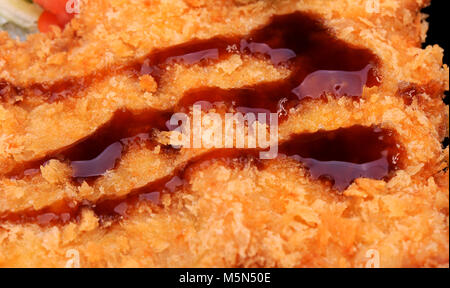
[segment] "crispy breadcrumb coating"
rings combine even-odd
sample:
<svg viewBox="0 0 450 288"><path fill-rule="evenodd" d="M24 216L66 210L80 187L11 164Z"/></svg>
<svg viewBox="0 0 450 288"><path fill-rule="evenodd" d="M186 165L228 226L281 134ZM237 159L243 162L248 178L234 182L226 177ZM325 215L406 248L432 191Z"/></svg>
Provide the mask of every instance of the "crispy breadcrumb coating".
<svg viewBox="0 0 450 288"><path fill-rule="evenodd" d="M365 0L330 1L316 0L141 0L132 2L123 0L81 0L81 11L63 31L56 29L51 33L31 35L26 42L17 42L0 31L0 79L21 87L37 83L51 84L65 79L103 73L72 97L52 103L36 97L0 101L0 214L43 209L64 201L82 202L123 197L133 190L172 173L199 152L186 150L176 155L166 155L159 147L132 146L120 160L117 167L94 181L77 185L71 178L71 168L67 163L53 159L34 174L23 179L11 178L9 173L24 163L43 157L86 138L111 119L115 111L126 109L133 111L149 108L164 110L174 106L186 91L198 87L236 88L287 78L290 72L286 67L275 67L267 61L243 55L235 55L212 65L170 65L158 83L150 76L132 78L117 69L154 51L196 39L207 39L220 35L244 35L268 22L272 16L301 11L312 12L320 16L338 38L373 51L381 60L382 85L365 89L359 103L347 98L310 101L291 112L289 118L280 125L280 139L296 133L330 130L357 125L381 125L396 131L407 155L404 165L389 181L358 179L340 195L327 185L310 179L301 164L288 159L271 160L262 172L249 162L244 165L224 165L220 162L199 163L188 166L184 176L188 184L174 193L161 195L161 206L141 203L130 211L127 219L104 225L91 209L85 207L78 222L61 225L40 226L33 223L0 222L0 267L64 267L68 260L67 251L78 250L81 267L365 267L369 259L368 251L377 250L381 267L449 267L449 216L448 149L442 149L442 140L448 136L449 109L441 100L449 82L449 69L442 62L443 50L437 46L420 47L426 36L427 24L419 10L430 3L425 0L380 0L378 10L369 9ZM399 89L407 84L423 87L410 104L397 94Z"/></svg>

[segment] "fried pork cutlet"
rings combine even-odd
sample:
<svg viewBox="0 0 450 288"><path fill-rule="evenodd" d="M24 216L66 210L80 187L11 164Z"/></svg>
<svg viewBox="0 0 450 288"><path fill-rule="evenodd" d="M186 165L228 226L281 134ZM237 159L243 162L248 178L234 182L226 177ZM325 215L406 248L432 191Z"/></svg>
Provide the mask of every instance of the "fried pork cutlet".
<svg viewBox="0 0 450 288"><path fill-rule="evenodd" d="M31 35L24 43L11 39L4 31L0 36L0 267L340 267L449 267L449 208L448 151L441 143L448 134L448 108L442 100L449 83L449 68L442 63L443 51L438 45L421 48L427 29L426 17L419 11L430 2L421 0L340 1L306 0L147 0L129 1L81 0L80 11L62 31L56 27L49 33ZM237 134L232 134L231 147L222 138L216 147L204 140L202 147L172 146L174 136L182 136L168 122L172 115L183 111L194 122L197 107L200 116L225 118L225 112L256 112L266 120L275 114L276 122L246 121L245 139L251 143L253 126L277 132L278 157L260 158L263 149L238 146Z"/></svg>

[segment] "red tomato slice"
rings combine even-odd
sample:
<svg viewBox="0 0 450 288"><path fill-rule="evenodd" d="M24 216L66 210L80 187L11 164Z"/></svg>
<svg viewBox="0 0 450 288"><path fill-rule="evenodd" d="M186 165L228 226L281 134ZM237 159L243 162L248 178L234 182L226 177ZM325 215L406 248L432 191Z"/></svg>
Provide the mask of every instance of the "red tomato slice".
<svg viewBox="0 0 450 288"><path fill-rule="evenodd" d="M67 0L34 0L34 2L35 2L41 6L44 9L54 14L54 15L67 14L66 11L66 4Z"/></svg>
<svg viewBox="0 0 450 288"><path fill-rule="evenodd" d="M58 25L63 29L65 25L72 19L73 15L66 13L66 4L68 0L35 0L36 3L40 5L42 8L53 15L51 16L48 14L41 16L43 24L42 23L43 28L46 32L50 31L49 28L50 25L46 25L46 23L50 23L53 25ZM55 24L55 18L56 17L57 21ZM40 28L38 29L42 32Z"/></svg>
<svg viewBox="0 0 450 288"><path fill-rule="evenodd" d="M38 28L40 32L45 33L50 32L51 30L51 26L57 26L61 27L61 29L65 26L63 25L61 26L58 17L50 12L46 11L44 11L41 15L38 21Z"/></svg>

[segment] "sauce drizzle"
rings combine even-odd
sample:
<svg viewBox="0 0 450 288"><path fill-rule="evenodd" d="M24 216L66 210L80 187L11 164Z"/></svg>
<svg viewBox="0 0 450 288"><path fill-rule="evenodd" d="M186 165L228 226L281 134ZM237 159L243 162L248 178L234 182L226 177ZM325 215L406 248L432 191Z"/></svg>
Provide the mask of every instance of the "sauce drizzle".
<svg viewBox="0 0 450 288"><path fill-rule="evenodd" d="M135 141L145 141L154 146L153 130L166 131L171 129L166 125L173 113L188 110L192 105L200 103L208 110L217 103L239 112L278 113L280 122L287 119L289 110L307 101L326 100L327 96L348 97L356 100L362 97L364 87L380 86L380 77L377 73L379 59L369 50L353 46L337 38L312 15L297 12L289 15L275 16L269 24L245 36L219 37L206 40L198 40L156 51L138 62L124 68L125 72L135 76L150 75L159 83L168 66L175 64L189 65L208 65L235 54L246 55L266 59L276 66L285 66L291 69L291 75L286 79L233 89L222 89L214 87L202 87L186 92L178 103L171 109L164 111L150 109L138 112L118 110L108 123L81 142L49 154L46 158L37 160L17 168L12 173L26 175L50 159L56 158L71 162L74 179L95 178L114 168L129 144ZM377 127L354 126L333 131L323 131L293 135L291 139L280 145L279 152L286 157L299 162L308 170L312 178L331 182L334 190L343 191L357 178L385 179L401 166L403 150L397 143L395 132ZM149 201L158 205L161 194L175 192L187 185L183 175L186 167L212 159L229 163L237 159L245 163L257 163L262 170L266 162L257 158L258 149L219 149L191 160L184 169L130 193L126 198L104 200L94 203L63 204L52 208L0 216L0 219L14 222L33 221L43 225L66 222L78 218L82 207L90 207L103 221L127 217L129 208L138 203ZM34 87L51 102L61 100L73 95L92 81L71 79L54 85ZM20 94L23 89L13 88L4 83L0 85L2 95L14 92ZM170 152L176 148L167 148Z"/></svg>

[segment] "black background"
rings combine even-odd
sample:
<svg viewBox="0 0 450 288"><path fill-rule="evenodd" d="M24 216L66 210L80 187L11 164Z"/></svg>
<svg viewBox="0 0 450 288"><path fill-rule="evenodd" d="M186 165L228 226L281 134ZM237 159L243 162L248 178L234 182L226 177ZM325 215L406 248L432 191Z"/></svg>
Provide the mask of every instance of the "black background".
<svg viewBox="0 0 450 288"><path fill-rule="evenodd" d="M449 52L447 31L449 15L447 11L447 8L450 3L450 1L446 0L432 0L431 5L423 10L423 12L429 15L428 20L430 27L427 35L427 39L423 46L438 44L440 47L444 48L444 63L448 65L449 63L448 58ZM448 91L444 94L446 95L445 101L448 106L450 99ZM447 137L443 143L444 147L449 147L449 140Z"/></svg>
<svg viewBox="0 0 450 288"><path fill-rule="evenodd" d="M448 65L448 56L449 52L448 43L448 36L445 28L449 25L448 20L449 16L446 10L450 2L447 0L433 0L432 5L424 9L423 8L423 12L429 15L428 19L427 19L430 25L429 30L427 35L427 39L423 46L437 44L443 48L444 48L444 63ZM449 104L449 99L448 92L446 92L446 103Z"/></svg>
<svg viewBox="0 0 450 288"><path fill-rule="evenodd" d="M446 10L450 2L447 0L433 0L432 5L424 9L423 8L423 12L429 15L428 19L427 19L430 24L430 28L428 32L427 40L424 46L429 45L435 44L439 44L445 51L444 63L448 64L448 38L445 27L448 27L448 20L449 16Z"/></svg>

